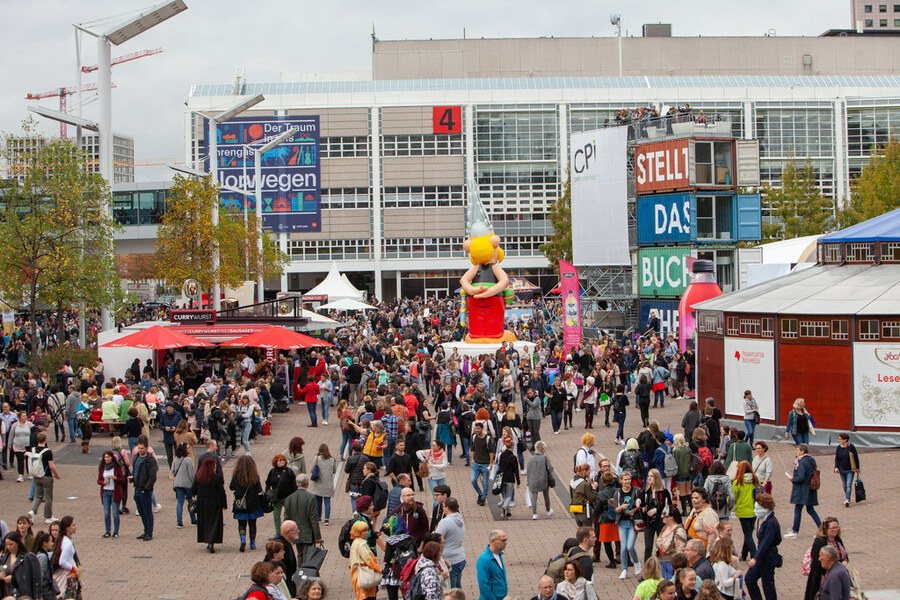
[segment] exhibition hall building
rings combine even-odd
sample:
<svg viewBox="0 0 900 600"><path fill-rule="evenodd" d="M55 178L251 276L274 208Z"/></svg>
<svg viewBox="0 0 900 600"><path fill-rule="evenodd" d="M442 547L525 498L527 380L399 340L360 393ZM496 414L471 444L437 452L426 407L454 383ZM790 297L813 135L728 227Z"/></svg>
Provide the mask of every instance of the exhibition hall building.
<svg viewBox="0 0 900 600"><path fill-rule="evenodd" d="M310 123L298 139L263 168L306 169L303 176L264 176L273 194L263 192L264 222L291 260L281 280L266 281L266 293L308 290L322 280L334 260L354 284L378 298L452 295L469 263L461 247L466 231L467 181L474 181L507 255L503 265L511 276L522 276L549 292L559 281L540 248L552 233L549 212L567 183L571 135L639 119L629 141L641 142L671 134L671 125L688 121L692 128L711 127L736 139L759 140L759 183L778 186L786 159L810 160L822 193L838 202L848 197L851 181L900 122L900 47L893 36L835 30L818 37L672 37L670 27L652 26L639 37L381 41L373 37L372 72L283 74L279 82L253 82L251 73L232 82L199 82L189 90L184 117L185 159L208 171L207 118L249 97L262 93L266 99L241 115L230 128L218 129L218 179L229 187L253 192L253 166L221 154L231 143L252 148L252 142L266 139L267 123ZM115 185L114 214L126 225L117 240L117 251L127 254L152 252L168 184L135 183ZM631 184L631 247L637 247ZM596 214L596 236L604 236L604 215ZM240 210L242 194L222 194ZM274 219L280 211L303 217L294 221ZM621 293L636 294L636 281L630 279ZM769 219L763 195L762 219Z"/></svg>

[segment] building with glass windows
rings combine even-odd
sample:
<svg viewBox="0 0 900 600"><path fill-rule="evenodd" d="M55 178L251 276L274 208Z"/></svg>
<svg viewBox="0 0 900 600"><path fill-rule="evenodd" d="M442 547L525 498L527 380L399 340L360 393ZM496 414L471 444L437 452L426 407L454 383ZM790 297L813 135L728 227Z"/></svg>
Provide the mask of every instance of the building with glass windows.
<svg viewBox="0 0 900 600"><path fill-rule="evenodd" d="M134 181L134 141L132 137L126 135L114 133L113 138L113 171L114 183L125 183ZM42 147L49 141L56 138L48 138L41 136L11 136L6 137L5 142L9 164L7 168L12 176L21 177L21 163L17 158ZM99 172L99 135L92 133L82 134L81 149L89 156L88 169L95 173ZM64 140L70 143L75 144L75 139L71 138Z"/></svg>
<svg viewBox="0 0 900 600"><path fill-rule="evenodd" d="M539 248L551 232L547 214L566 182L569 135L613 124L616 111L650 105L660 108L688 105L729 123L735 139L759 139L761 181L777 185L786 159L811 160L822 192L838 201L848 196L851 181L900 120L900 46L893 37L873 35L802 38L623 38L623 76L619 78L616 38L473 40L375 41L371 78L286 75L278 82L199 84L191 87L185 114L185 152L189 161L200 160L206 126L192 111L215 112L259 92L267 99L244 115L319 115L321 132L321 232L274 234L292 259L282 280L266 282L267 291L303 291L315 286L335 260L355 285L379 297L451 295L468 263L460 248L465 234L466 180L473 176L507 255L504 265L511 276L523 276L549 291L557 282ZM122 202L116 213L133 220L152 219L154 201L135 190L138 204ZM442 109L459 107L459 123L449 132L437 126ZM129 235L128 247L139 248L144 234ZM626 282L619 293L635 295L634 279ZM603 236L603 215L597 215L597 235Z"/></svg>

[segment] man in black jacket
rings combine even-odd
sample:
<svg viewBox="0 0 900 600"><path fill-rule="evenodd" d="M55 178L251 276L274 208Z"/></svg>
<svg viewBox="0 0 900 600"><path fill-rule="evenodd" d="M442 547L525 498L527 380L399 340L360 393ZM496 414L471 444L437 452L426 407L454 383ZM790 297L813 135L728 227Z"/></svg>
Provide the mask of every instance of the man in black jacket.
<svg viewBox="0 0 900 600"><path fill-rule="evenodd" d="M286 520L281 523L280 534L272 538L273 541L280 542L284 549L284 555L283 560L286 583L292 598L297 595L296 585L293 580L293 576L297 571L297 560L293 546L299 536L300 531L297 523L291 520Z"/></svg>
<svg viewBox="0 0 900 600"><path fill-rule="evenodd" d="M155 457L149 454L147 444L137 443L138 456L134 459L133 469L134 499L143 523L144 531L142 535L137 536L138 540L148 541L152 540L154 522L152 496L158 472L158 464Z"/></svg>

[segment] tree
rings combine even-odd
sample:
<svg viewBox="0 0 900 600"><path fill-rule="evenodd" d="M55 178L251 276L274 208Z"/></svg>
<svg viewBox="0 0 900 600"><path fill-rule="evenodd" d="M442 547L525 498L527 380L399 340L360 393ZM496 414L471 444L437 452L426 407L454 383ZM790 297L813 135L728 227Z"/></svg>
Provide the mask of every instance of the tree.
<svg viewBox="0 0 900 600"><path fill-rule="evenodd" d="M809 160L799 166L793 157L789 157L785 163L782 175L782 186L778 189L768 185L763 188L765 205L769 208L770 216L775 218L775 222L763 224L763 238L769 241L789 239L825 233L832 221L834 204L832 200L823 195L817 185L815 169Z"/></svg>
<svg viewBox="0 0 900 600"><path fill-rule="evenodd" d="M89 172L86 167L88 156L71 144L60 140L49 141L34 134L34 121L28 120L22 125L29 142L26 150L14 151L6 145L6 157L16 177L7 181L0 210L0 234L6 245L0 256L0 292L7 303L21 310L27 306L30 313L33 369L38 369L37 338L37 313L39 304L56 307L57 325L61 330L64 310L80 302L95 307L109 306L121 293L114 263L114 234L118 229L109 210L111 196L108 183L98 174Z"/></svg>
<svg viewBox="0 0 900 600"><path fill-rule="evenodd" d="M251 216L245 225L242 213L220 210L218 227L212 226L212 208L219 196L219 187L208 177L198 180L176 176L158 233L155 260L157 277L178 285L187 278L197 279L203 289L210 290L216 282L223 286L236 287L246 280L256 280L258 270L257 247L261 229L255 215ZM268 236L263 233L263 275L270 278L280 276L289 259ZM212 262L213 249L217 245L219 250L219 270L214 270Z"/></svg>
<svg viewBox="0 0 900 600"><path fill-rule="evenodd" d="M851 187L852 192L850 200L846 202L839 215L840 225L846 227L875 217L900 207L900 142L893 134L887 144L877 150Z"/></svg>
<svg viewBox="0 0 900 600"><path fill-rule="evenodd" d="M540 249L550 262L554 269L559 270L558 260L572 262L572 235L571 212L571 179L567 176L562 194L552 206L549 213L549 219L554 229L554 233L549 237L547 243L541 245Z"/></svg>

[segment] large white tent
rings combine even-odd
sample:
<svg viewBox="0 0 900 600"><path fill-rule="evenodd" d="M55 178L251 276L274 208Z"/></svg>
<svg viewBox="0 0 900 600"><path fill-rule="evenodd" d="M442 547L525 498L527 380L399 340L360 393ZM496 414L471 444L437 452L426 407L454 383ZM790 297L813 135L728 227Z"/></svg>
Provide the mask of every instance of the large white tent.
<svg viewBox="0 0 900 600"><path fill-rule="evenodd" d="M339 299L319 307L319 310L357 311L373 310L374 307L359 301L347 298Z"/></svg>
<svg viewBox="0 0 900 600"><path fill-rule="evenodd" d="M359 301L363 301L364 294L351 285L340 273L335 262L332 262L331 267L325 279L316 286L307 292L306 295L327 295L329 302L340 299L347 298Z"/></svg>

